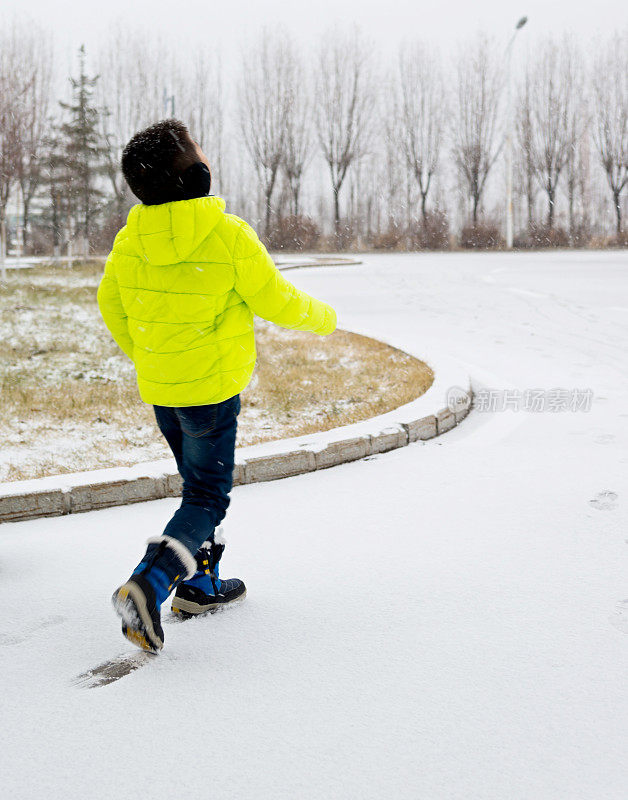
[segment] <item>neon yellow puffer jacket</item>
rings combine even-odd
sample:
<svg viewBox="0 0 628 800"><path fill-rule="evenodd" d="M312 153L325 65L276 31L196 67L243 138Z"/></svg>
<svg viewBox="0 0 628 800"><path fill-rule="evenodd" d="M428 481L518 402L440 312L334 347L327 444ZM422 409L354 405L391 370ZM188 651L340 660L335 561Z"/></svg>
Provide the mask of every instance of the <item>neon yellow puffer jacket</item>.
<svg viewBox="0 0 628 800"><path fill-rule="evenodd" d="M151 206L135 205L129 212L127 223L117 234L97 293L100 312L116 343L135 362L140 396L145 403L169 406L205 405L220 402L242 391L251 378L256 358L253 324L254 313L281 326L326 335L336 328L335 310L294 287L281 275L251 226L236 216L224 213L225 203L220 197L211 196Z"/></svg>

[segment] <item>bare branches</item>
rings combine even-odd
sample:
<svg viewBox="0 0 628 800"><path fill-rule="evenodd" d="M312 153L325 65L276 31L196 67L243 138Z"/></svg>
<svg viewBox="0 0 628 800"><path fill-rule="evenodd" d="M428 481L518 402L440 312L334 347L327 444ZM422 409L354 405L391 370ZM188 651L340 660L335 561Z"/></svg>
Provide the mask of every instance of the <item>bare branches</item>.
<svg viewBox="0 0 628 800"><path fill-rule="evenodd" d="M244 141L263 189L265 202L265 235L270 235L272 206L271 200L285 148L285 119L288 100L288 72L287 68L289 45L284 36L264 35L255 47L248 48L243 55L239 94L240 126Z"/></svg>
<svg viewBox="0 0 628 800"><path fill-rule="evenodd" d="M616 232L618 237L622 232L621 195L628 182L628 30L621 34L616 34L595 60L593 70L593 88L595 113L593 131L596 148L612 194L616 218Z"/></svg>
<svg viewBox="0 0 628 800"><path fill-rule="evenodd" d="M183 102L181 105L183 118L188 122L189 128L199 145L205 150L216 169L211 171L217 173L217 178L224 194L227 184L227 173L224 155L224 139L225 121L220 60L200 47L192 56L192 69L189 82L189 91L185 93Z"/></svg>
<svg viewBox="0 0 628 800"><path fill-rule="evenodd" d="M19 176L23 143L23 130L28 120L28 98L32 96L35 79L35 69L29 58L29 50L23 46L28 39L28 32L15 23L8 29L0 32L0 221L4 220L8 198L12 186Z"/></svg>
<svg viewBox="0 0 628 800"><path fill-rule="evenodd" d="M426 217L426 203L432 179L437 169L443 138L445 117L447 106L445 87L440 61L435 54L428 51L421 45L403 48L399 54L396 88L396 101L400 141L407 166L417 183L421 199L421 210L424 221Z"/></svg>
<svg viewBox="0 0 628 800"><path fill-rule="evenodd" d="M545 41L534 56L534 64L529 67L531 114L532 121L530 147L536 176L548 199L547 227L552 229L555 218L556 194L561 174L567 163L575 144L578 133L573 121L577 99L577 54L572 44L565 38L558 47L552 40Z"/></svg>
<svg viewBox="0 0 628 800"><path fill-rule="evenodd" d="M127 26L119 24L110 29L109 35L104 39L97 55L97 70L100 77L96 88L99 106L106 107L108 113L102 120L104 128L103 132L109 145L106 161L108 178L116 201L117 213L123 214L129 198L129 193L119 168L122 149L128 140L135 132L165 116L163 100L164 90L178 79L179 72L176 68L171 46L165 41L147 38L143 33L129 30Z"/></svg>
<svg viewBox="0 0 628 800"><path fill-rule="evenodd" d="M34 193L41 180L42 162L42 149L50 97L52 55L49 41L43 30L32 24L13 22L12 26L0 32L0 261L6 249L6 228L5 224L7 204L13 186L17 185L21 194L23 235L28 224L30 204Z"/></svg>
<svg viewBox="0 0 628 800"><path fill-rule="evenodd" d="M516 113L516 134L518 149L518 156L517 161L519 177L519 184L526 201L528 230L531 230L535 220L534 206L538 189L532 145L533 129L530 77L527 73L519 92Z"/></svg>
<svg viewBox="0 0 628 800"><path fill-rule="evenodd" d="M499 131L499 108L503 85L503 72L495 46L485 36L479 36L472 45L460 50L456 64L457 78L457 100L452 116L453 128L452 132L454 160L471 200L473 224L477 223L478 211L488 176L501 150L502 141Z"/></svg>
<svg viewBox="0 0 628 800"><path fill-rule="evenodd" d="M337 240L340 234L339 193L350 167L366 153L369 145L368 136L371 129L376 96L368 49L356 33L351 37L344 37L336 34L327 36L319 49L316 92L317 102L317 130L322 153L330 171L334 201L334 226Z"/></svg>
<svg viewBox="0 0 628 800"><path fill-rule="evenodd" d="M311 88L303 61L291 48L286 54L286 97L285 120L285 143L283 159L283 167L292 197L292 212L296 217L300 212L299 202L303 177L306 168L313 155L314 129Z"/></svg>
<svg viewBox="0 0 628 800"><path fill-rule="evenodd" d="M30 208L32 200L42 181L43 152L48 128L51 97L52 65L52 48L50 39L43 29L32 27L20 37L20 56L23 72L30 77L21 104L21 125L19 139L19 155L17 163L17 178L21 190L23 233L25 244L29 226Z"/></svg>

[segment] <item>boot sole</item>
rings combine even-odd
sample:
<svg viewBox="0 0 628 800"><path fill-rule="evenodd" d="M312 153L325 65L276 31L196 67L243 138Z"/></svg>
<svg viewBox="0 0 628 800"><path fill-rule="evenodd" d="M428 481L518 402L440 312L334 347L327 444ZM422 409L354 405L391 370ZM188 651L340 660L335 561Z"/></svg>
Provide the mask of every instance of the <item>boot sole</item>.
<svg viewBox="0 0 628 800"><path fill-rule="evenodd" d="M127 582L113 593L112 602L114 609L122 621L122 633L130 642L141 649L155 653L163 648L163 641L156 635L151 618L146 605L146 601L143 593L135 583Z"/></svg>
<svg viewBox="0 0 628 800"><path fill-rule="evenodd" d="M246 589L242 594L230 601L207 604L200 604L180 598L173 598L171 609L173 613L187 619L193 617L215 612L228 606L231 606L244 600L246 596Z"/></svg>

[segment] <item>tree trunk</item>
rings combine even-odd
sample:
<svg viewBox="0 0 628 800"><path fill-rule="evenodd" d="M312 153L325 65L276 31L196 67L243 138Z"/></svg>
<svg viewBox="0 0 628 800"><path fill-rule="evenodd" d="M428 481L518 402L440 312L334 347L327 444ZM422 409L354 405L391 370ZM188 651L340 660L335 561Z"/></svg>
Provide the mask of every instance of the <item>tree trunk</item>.
<svg viewBox="0 0 628 800"><path fill-rule="evenodd" d="M334 199L334 229L337 246L338 245L340 236L340 221L339 198L339 187L334 187L333 191Z"/></svg>
<svg viewBox="0 0 628 800"><path fill-rule="evenodd" d="M27 193L23 192L23 198L22 215L23 219L22 238L23 243L24 251L26 251L29 227L30 207L30 197L28 197Z"/></svg>
<svg viewBox="0 0 628 800"><path fill-rule="evenodd" d="M621 193L618 191L613 192L613 193L616 216L616 232L618 237L621 235L622 231L621 201Z"/></svg>
<svg viewBox="0 0 628 800"><path fill-rule="evenodd" d="M475 194L473 198L472 217L473 224L474 228L477 224L478 214L479 199L479 195Z"/></svg>
<svg viewBox="0 0 628 800"><path fill-rule="evenodd" d="M6 208L3 204L0 208L0 261L2 261L6 258L7 250L6 219Z"/></svg>
<svg viewBox="0 0 628 800"><path fill-rule="evenodd" d="M51 190L51 203L52 217L51 224L53 236L53 250L56 252L60 248L61 242L61 230L59 216L58 196L54 190Z"/></svg>
<svg viewBox="0 0 628 800"><path fill-rule="evenodd" d="M427 192L421 192L421 212L424 225L427 217L426 206Z"/></svg>
<svg viewBox="0 0 628 800"><path fill-rule="evenodd" d="M548 196L548 209L547 226L551 231L553 228L554 220L555 202L554 204L555 196L555 188L551 188L547 190Z"/></svg>
<svg viewBox="0 0 628 800"><path fill-rule="evenodd" d="M569 225L569 235L570 245L573 246L574 233L575 229L574 210L574 202L575 188L571 179L569 180L568 187L568 203Z"/></svg>
<svg viewBox="0 0 628 800"><path fill-rule="evenodd" d="M268 237L270 236L271 221L271 201L272 187L266 190L265 197L265 236Z"/></svg>

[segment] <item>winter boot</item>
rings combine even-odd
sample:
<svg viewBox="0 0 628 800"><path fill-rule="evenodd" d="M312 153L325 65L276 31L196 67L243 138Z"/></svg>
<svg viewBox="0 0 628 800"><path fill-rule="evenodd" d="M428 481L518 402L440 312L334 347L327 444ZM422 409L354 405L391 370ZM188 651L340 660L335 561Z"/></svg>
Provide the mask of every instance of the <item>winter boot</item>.
<svg viewBox="0 0 628 800"><path fill-rule="evenodd" d="M158 652L163 646L164 636L160 620L160 608L173 589L180 581L192 576L196 569L196 562L187 548L180 542L168 536L161 536L149 539L146 553L128 581L115 591L112 598L115 611L122 618L122 632L134 645L151 652Z"/></svg>
<svg viewBox="0 0 628 800"><path fill-rule="evenodd" d="M214 535L215 541L207 541L202 544L196 555L196 572L192 578L179 584L172 601L172 612L184 618L188 618L215 611L228 605L238 600L243 600L246 595L246 588L243 582L237 578L227 579L219 578L219 563L225 548L224 540L220 528Z"/></svg>

